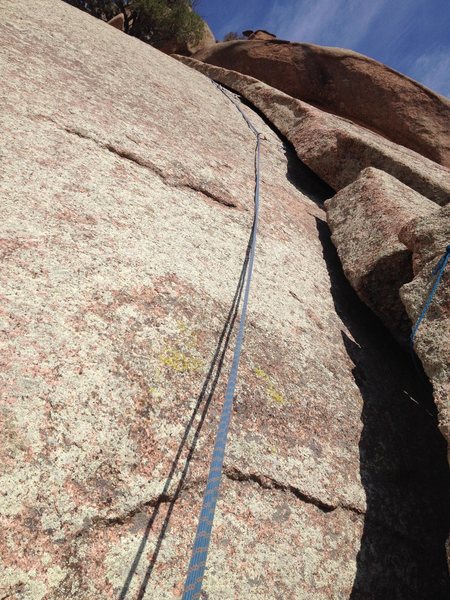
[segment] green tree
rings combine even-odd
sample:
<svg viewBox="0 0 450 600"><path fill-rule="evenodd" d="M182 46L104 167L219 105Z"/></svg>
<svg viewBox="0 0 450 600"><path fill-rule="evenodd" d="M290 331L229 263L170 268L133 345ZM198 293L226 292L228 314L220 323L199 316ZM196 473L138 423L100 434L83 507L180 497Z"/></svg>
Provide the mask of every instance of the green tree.
<svg viewBox="0 0 450 600"><path fill-rule="evenodd" d="M130 4L131 13L130 15L128 33L152 45L159 46L167 42L175 40L179 43L198 43L202 37L204 26L202 19L195 13L193 0L133 0Z"/></svg>
<svg viewBox="0 0 450 600"><path fill-rule="evenodd" d="M125 32L157 47L169 42L175 41L180 44L194 44L200 42L204 29L204 24L201 18L194 10L196 0L65 0L70 4L79 8L98 18L107 21L121 12L125 18Z"/></svg>

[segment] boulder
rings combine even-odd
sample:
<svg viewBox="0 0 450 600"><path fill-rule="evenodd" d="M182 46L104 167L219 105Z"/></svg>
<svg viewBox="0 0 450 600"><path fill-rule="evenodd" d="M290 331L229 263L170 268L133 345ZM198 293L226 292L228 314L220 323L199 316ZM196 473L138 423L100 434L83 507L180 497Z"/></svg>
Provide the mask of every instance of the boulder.
<svg viewBox="0 0 450 600"><path fill-rule="evenodd" d="M181 596L234 343L241 275L253 223L255 137L232 102L205 77L143 43L62 2L2 0L1 136L0 305L0 597L39 600L169 599ZM322 203L331 191L299 161L291 148L251 107L238 103L262 134L261 206L254 279L221 492L202 595L216 600L298 598L313 600L385 598L446 598L448 590L445 551L447 505L444 450L437 426L424 410L431 399L408 362L347 284L331 244Z"/></svg>
<svg viewBox="0 0 450 600"><path fill-rule="evenodd" d="M446 269L429 309L414 338L414 348L433 386L435 399L438 409L441 430L450 445L450 356L449 351L450 329L450 263ZM400 232L400 239L412 253L414 274L414 279L401 288L400 295L412 322L415 324L421 313L436 278L435 270L450 241L450 205L424 217L415 219L404 226Z"/></svg>
<svg viewBox="0 0 450 600"><path fill-rule="evenodd" d="M370 166L383 170L424 196L442 205L450 201L450 170L412 151L391 142L379 135L346 119L330 114L294 98L251 77L232 71L204 63L192 58L179 57L179 60L232 89L243 96L262 112L293 145L299 158L312 170L335 190L339 190L353 182L362 170Z"/></svg>
<svg viewBox="0 0 450 600"><path fill-rule="evenodd" d="M258 30L254 31L250 30L247 30L243 32L243 34L249 40L271 40L276 39L276 35L271 33L264 30Z"/></svg>
<svg viewBox="0 0 450 600"><path fill-rule="evenodd" d="M187 43L187 51L191 54L208 49L216 44L216 40L214 35L212 31L207 22L203 20L203 24L204 28L203 30L203 34L199 42L195 43Z"/></svg>
<svg viewBox="0 0 450 600"><path fill-rule="evenodd" d="M108 21L109 22L107 23L123 32L124 31L125 23L125 17L123 13L118 14Z"/></svg>
<svg viewBox="0 0 450 600"><path fill-rule="evenodd" d="M210 64L239 72L253 77L296 98L303 100L324 110L349 119L377 132L385 137L445 166L450 167L450 100L437 94L411 79L372 59L352 51L339 48L322 47L311 44L283 42L279 40L257 41L224 42L196 54L195 58Z"/></svg>
<svg viewBox="0 0 450 600"><path fill-rule="evenodd" d="M427 216L438 211L436 204L409 188L388 174L373 168L363 170L356 181L345 188L325 203L328 221L332 234L332 240L338 252L345 274L358 295L380 318L397 339L404 344L408 343L411 325L399 296L399 288L413 278L411 254L404 244L399 241L399 233L403 226L416 217Z"/></svg>

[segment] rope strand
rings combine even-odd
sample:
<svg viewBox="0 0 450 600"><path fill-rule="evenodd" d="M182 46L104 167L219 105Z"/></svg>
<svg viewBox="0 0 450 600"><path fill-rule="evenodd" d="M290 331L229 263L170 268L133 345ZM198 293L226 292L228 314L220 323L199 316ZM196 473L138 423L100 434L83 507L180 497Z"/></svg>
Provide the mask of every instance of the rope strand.
<svg viewBox="0 0 450 600"><path fill-rule="evenodd" d="M410 339L412 350L414 347L414 340L418 330L421 323L425 317L432 302L436 293L444 273L446 266L450 258L450 243L446 248L445 252L439 261L437 266L433 271L433 275L436 275L436 277L431 291L427 299L423 309L416 323L412 329Z"/></svg>
<svg viewBox="0 0 450 600"><path fill-rule="evenodd" d="M205 572L210 541L222 474L226 445L231 418L236 385L239 365L243 343L254 261L259 210L260 170L260 134L239 106L237 101L218 84L213 82L216 87L235 105L256 137L255 158L255 177L254 216L251 237L249 260L247 265L245 289L240 322L237 336L232 365L226 389L224 401L218 428L205 492L186 580L182 600L198 600L201 596L202 584Z"/></svg>

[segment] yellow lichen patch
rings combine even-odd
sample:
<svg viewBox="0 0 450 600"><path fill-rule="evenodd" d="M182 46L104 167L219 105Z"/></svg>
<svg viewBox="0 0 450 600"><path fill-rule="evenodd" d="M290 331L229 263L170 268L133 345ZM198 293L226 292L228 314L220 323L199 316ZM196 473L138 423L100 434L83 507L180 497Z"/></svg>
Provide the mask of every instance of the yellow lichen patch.
<svg viewBox="0 0 450 600"><path fill-rule="evenodd" d="M191 355L176 348L167 348L161 353L160 358L162 364L178 372L183 373L199 370L203 365L202 360Z"/></svg>
<svg viewBox="0 0 450 600"><path fill-rule="evenodd" d="M176 324L180 333L189 333L189 329L187 324L183 321L179 320Z"/></svg>
<svg viewBox="0 0 450 600"><path fill-rule="evenodd" d="M177 372L182 373L187 373L200 370L204 365L204 361L198 356L197 343L197 333L190 328L186 322L180 320L176 322L176 326L178 333L174 340L172 336L171 343L168 343L159 356L160 364Z"/></svg>
<svg viewBox="0 0 450 600"><path fill-rule="evenodd" d="M269 388L268 390L268 394L272 400L278 403L283 404L285 401L283 396L273 388Z"/></svg>
<svg viewBox="0 0 450 600"><path fill-rule="evenodd" d="M195 346L197 339L197 333L191 329L189 327L187 323L183 321L179 320L176 324L182 340L184 344L190 347Z"/></svg>
<svg viewBox="0 0 450 600"><path fill-rule="evenodd" d="M259 377L267 381L271 381L270 380L269 376L265 373L265 371L258 367L254 369L255 374Z"/></svg>
<svg viewBox="0 0 450 600"><path fill-rule="evenodd" d="M273 381L265 371L258 367L254 369L255 375L266 382L267 386L266 392L270 399L275 402L279 404L284 404L285 400L284 396L277 390L275 385Z"/></svg>

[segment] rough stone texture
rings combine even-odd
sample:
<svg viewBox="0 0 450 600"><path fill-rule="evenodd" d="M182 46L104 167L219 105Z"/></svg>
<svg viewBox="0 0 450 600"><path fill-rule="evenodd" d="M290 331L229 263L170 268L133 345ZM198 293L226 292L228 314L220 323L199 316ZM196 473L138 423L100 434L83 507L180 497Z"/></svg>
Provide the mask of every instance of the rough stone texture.
<svg viewBox="0 0 450 600"><path fill-rule="evenodd" d="M448 203L450 198L450 169L443 167L413 151L393 143L379 135L347 120L325 112L281 92L253 78L236 72L206 64L192 58L178 57L181 61L241 94L262 112L294 146L299 157L303 162L334 189L339 190L353 182L364 168L371 166L387 172L421 194L441 205Z"/></svg>
<svg viewBox="0 0 450 600"><path fill-rule="evenodd" d="M210 48L216 44L216 40L214 35L211 29L206 21L203 21L204 26L204 30L203 35L199 42L195 44L189 43L187 45L187 49L191 55L197 52L206 50ZM169 52L172 54L173 52Z"/></svg>
<svg viewBox="0 0 450 600"><path fill-rule="evenodd" d="M368 167L362 172L357 180L345 188L325 203L328 223L332 233L332 240L338 252L346 276L360 297L381 319L399 341L404 344L408 343L411 325L399 295L399 288L413 278L411 254L404 244L399 241L399 233L403 226L416 217L427 216L439 210L435 204L384 172Z"/></svg>
<svg viewBox="0 0 450 600"><path fill-rule="evenodd" d="M417 82L374 60L350 50L274 40L276 41L233 41L216 45L195 55L196 59L254 77L290 95L330 112L350 119L376 131L391 140L409 148L443 165L450 167L450 101L426 88Z"/></svg>
<svg viewBox="0 0 450 600"><path fill-rule="evenodd" d="M254 137L231 102L204 77L160 52L67 5L49 0L27 3L3 0L1 25L1 178L1 324L0 597L28 600L168 599L180 597L230 358L222 353L234 317L233 305L252 224ZM215 600L247 599L326 600L333 598L415 600L448 598L444 545L447 513L444 445L432 413L430 393L422 389L409 362L352 292L339 267L319 201L332 193L298 161L293 151L251 110L243 106L263 134L260 232L246 341L226 461L224 480L205 583L205 596Z"/></svg>
<svg viewBox="0 0 450 600"><path fill-rule="evenodd" d="M443 278L427 314L416 335L414 347L433 385L435 401L438 407L440 428L450 445L450 355L449 351L450 329L450 292L449 277L450 265L447 265ZM401 288L401 298L412 321L416 322L422 311L425 301L429 294L435 278L433 273L450 240L450 207L448 206L424 218L415 219L403 228L400 233L400 240L412 251L415 279Z"/></svg>

